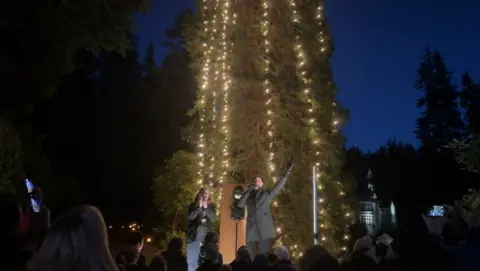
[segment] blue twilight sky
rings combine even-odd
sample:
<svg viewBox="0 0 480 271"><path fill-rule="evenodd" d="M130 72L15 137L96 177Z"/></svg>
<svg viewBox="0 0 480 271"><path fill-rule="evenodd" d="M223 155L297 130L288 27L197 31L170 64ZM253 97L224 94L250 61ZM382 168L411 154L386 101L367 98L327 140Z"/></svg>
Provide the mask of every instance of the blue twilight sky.
<svg viewBox="0 0 480 271"><path fill-rule="evenodd" d="M474 79L480 82L480 0L404 0L400 1L388 0L326 0L326 14L332 29L335 46L333 65L335 79L341 91L339 99L351 112L351 119L345 130L349 145L356 145L365 150L374 150L384 144L390 137L418 145L413 131L419 111L416 107L416 100L421 94L413 88L422 52L426 46L438 48L443 55L450 70L454 72L454 82L459 84L461 72L468 70ZM163 31L173 25L174 14L185 8L193 8L195 0L154 0L149 12L136 17L139 47L142 52L150 40L158 45L157 56L160 61L167 51L158 44L165 39Z"/></svg>

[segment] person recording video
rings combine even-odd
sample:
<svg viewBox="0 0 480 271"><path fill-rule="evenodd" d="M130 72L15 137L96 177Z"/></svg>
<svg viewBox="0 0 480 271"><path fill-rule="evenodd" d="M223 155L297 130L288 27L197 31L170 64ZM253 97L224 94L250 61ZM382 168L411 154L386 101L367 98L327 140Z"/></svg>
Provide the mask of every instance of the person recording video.
<svg viewBox="0 0 480 271"><path fill-rule="evenodd" d="M267 255L273 245L276 234L273 221L273 217L271 211L271 204L273 199L279 194L286 183L293 167L293 162L287 164L287 169L283 176L272 189L265 189L263 180L260 176L256 176L242 195L237 204L241 208L246 206L248 215L247 216L247 246L251 259L253 260L258 252L263 255Z"/></svg>

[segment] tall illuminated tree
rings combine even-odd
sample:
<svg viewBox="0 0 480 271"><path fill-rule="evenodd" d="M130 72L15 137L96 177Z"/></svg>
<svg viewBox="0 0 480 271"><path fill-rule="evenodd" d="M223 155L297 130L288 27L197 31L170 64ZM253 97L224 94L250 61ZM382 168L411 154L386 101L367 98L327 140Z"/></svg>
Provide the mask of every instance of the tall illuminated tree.
<svg viewBox="0 0 480 271"><path fill-rule="evenodd" d="M336 100L337 89L333 81L330 59L332 52L332 44L323 11L323 0L289 0L281 1L259 0L199 0L200 12L198 22L186 31L187 48L193 60L193 67L197 74L198 86L196 107L192 111L194 121L190 128L190 141L196 145L198 153L198 184L216 187L223 182L246 181L257 175L263 176L266 182L272 184L277 181L287 160L295 160L295 169L285 189L274 204L277 230L281 242L291 246L294 256L312 243L312 199L311 174L313 165L319 168L319 230L321 243L334 251L341 251L349 236L345 235L347 227L353 222L353 213L348 203L349 195L341 183L340 172L343 165L344 139L338 127L347 120L347 113Z"/></svg>

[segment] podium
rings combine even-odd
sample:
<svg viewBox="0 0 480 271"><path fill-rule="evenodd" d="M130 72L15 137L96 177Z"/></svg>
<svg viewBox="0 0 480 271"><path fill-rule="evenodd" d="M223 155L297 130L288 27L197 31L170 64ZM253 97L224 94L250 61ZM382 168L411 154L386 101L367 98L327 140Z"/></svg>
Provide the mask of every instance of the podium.
<svg viewBox="0 0 480 271"><path fill-rule="evenodd" d="M219 233L220 241L220 252L222 255L224 264L228 264L235 259L236 250L241 246L246 245L246 219L237 222L231 218L231 211L230 209L233 203L233 192L237 184L222 184L222 196L220 204L220 235ZM235 243L238 245L235 248ZM236 235L235 230L237 230ZM234 224L239 223L236 225Z"/></svg>

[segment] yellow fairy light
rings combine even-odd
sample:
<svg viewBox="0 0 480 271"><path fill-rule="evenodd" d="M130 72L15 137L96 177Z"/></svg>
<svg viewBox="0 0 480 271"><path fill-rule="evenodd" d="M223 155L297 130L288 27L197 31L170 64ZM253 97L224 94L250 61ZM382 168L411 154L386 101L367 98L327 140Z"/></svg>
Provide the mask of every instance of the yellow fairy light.
<svg viewBox="0 0 480 271"><path fill-rule="evenodd" d="M221 156L221 173L219 177L219 183L223 183L228 173L229 163L229 146L228 141L229 137L228 130L229 110L228 106L229 102L229 91L232 81L230 74L230 66L228 62L232 48L232 43L226 40L229 32L231 25L235 24L235 16L231 16L230 12L230 0L224 0L223 2L221 14L222 20L221 26L220 47L219 62L221 78L221 82L223 102L223 106L221 110L220 131L223 135L221 147L222 152Z"/></svg>
<svg viewBox="0 0 480 271"><path fill-rule="evenodd" d="M221 48L219 48L219 41L215 39L217 33L220 27L221 21L217 19L217 15L219 8L220 4L220 0L215 0L214 7L212 11L213 13L211 23L210 39L212 43L210 47L213 53L216 58L212 66L213 68L213 83L210 87L211 101L211 121L214 132L217 128L217 103L218 99L217 90L219 85L221 81L221 68L219 67L221 62ZM209 138L212 151L210 155L210 162L208 178L209 182L208 185L211 187L215 186L213 182L216 178L217 160L215 155L217 147L216 136L210 136Z"/></svg>
<svg viewBox="0 0 480 271"><path fill-rule="evenodd" d="M297 35L294 49L297 59L297 71L300 80L304 85L303 89L300 90L307 102L307 106L306 113L308 117L307 122L310 128L311 141L314 148L320 147L320 141L319 137L315 111L316 105L312 91L312 84L311 86L312 79L308 70L309 64L306 53L303 48L300 38ZM296 0L290 0L290 6L292 14L292 20L293 24L299 24L302 19L297 9L297 5ZM319 26L322 27L323 21L323 7L320 5L316 10L315 18ZM323 31L319 31L318 39L321 43L320 52L326 52L325 38ZM320 168L320 163L319 159L321 154L320 149L314 151L317 158L313 165ZM325 215L325 210L323 207L319 207L319 215ZM333 126L338 125L339 121L333 117ZM324 204L325 200L321 198L318 200L318 204ZM339 195L344 196L345 194L340 187L339 190ZM322 190L323 188L321 183L319 181L318 190ZM320 240L325 241L326 237L322 234ZM321 224L320 228L326 228L325 224ZM350 213L347 212L345 216L350 216ZM332 130L336 132L336 127ZM320 180L320 176L316 177Z"/></svg>
<svg viewBox="0 0 480 271"><path fill-rule="evenodd" d="M323 28L323 22L324 18L323 11L324 9L321 3L316 9L316 13L315 18L317 22L319 28ZM320 30L317 38L320 42L321 44L320 48L320 52L324 53L328 50L326 50L325 38L323 30ZM338 126L340 122L335 116L335 112L333 112L333 132L337 132L337 124ZM340 190L339 195L341 197L345 196L345 192L343 191L342 186L340 182L337 182L338 188ZM351 213L348 212L344 215L349 218L352 216ZM349 235L344 235L344 239L347 240L349 239ZM336 105L335 100L332 104L332 105L335 109ZM342 250L346 250L347 248L342 246ZM348 232L348 225L346 225L346 229Z"/></svg>
<svg viewBox="0 0 480 271"><path fill-rule="evenodd" d="M270 13L269 15L270 8L268 0L264 0L262 3L262 8L261 31L264 39L263 43L263 47L265 55L264 70L265 79L263 83L265 98L265 105L267 114L266 117L267 134L269 138L269 154L267 160L267 167L269 171L271 177L274 182L278 181L277 180L274 171L275 171L273 147L273 139L274 135L272 119L273 115L274 115L272 101L273 98L272 93L272 85L268 79L270 72L270 59L268 56L271 50L271 44L269 40L269 26L270 22L269 19Z"/></svg>
<svg viewBox="0 0 480 271"><path fill-rule="evenodd" d="M274 128L273 117L275 113L273 105L273 98L272 85L268 78L271 72L270 67L270 61L271 43L269 39L270 23L270 0L263 0L261 4L262 8L261 29L263 37L263 41L264 59L265 59L264 66L264 78L263 85L265 97L266 124L267 130L267 135L269 140L268 144L268 148L267 167L269 175L273 182L277 182L277 179L275 171L275 156L273 151L274 133ZM276 200L273 205L278 208L278 203ZM281 229L279 226L277 229L277 233L281 233Z"/></svg>
<svg viewBox="0 0 480 271"><path fill-rule="evenodd" d="M307 60L306 54L303 49L303 46L298 36L296 38L296 42L294 45L294 50L296 54L297 58L297 70L300 75L300 79L304 85L302 92L308 105L307 110L307 116L309 116L308 123L310 127L311 141L314 147L318 148L320 143L318 136L315 117L315 106L310 83L312 81L307 76L308 58ZM295 24L300 23L301 19L297 11L296 2L295 0L291 0L290 5L292 12L292 22ZM314 161L312 164L318 168L320 165L320 161ZM316 149L315 154L318 160L320 156L320 151ZM325 213L323 208L319 208L319 212L322 216ZM323 204L325 200L322 198L318 200L318 204ZM318 190L322 190L322 186L319 181ZM320 175L317 175L318 180L320 180Z"/></svg>
<svg viewBox="0 0 480 271"><path fill-rule="evenodd" d="M201 92L199 104L200 105L199 109L200 129L197 148L198 148L198 152L199 162L198 164L199 168L197 173L198 177L197 183L202 186L203 184L205 172L205 160L206 142L204 134L205 123L206 113L205 105L207 97L207 89L211 86L209 81L210 77L211 64L212 46L204 43L202 47L203 51L203 66L201 70L201 80L200 84L201 88ZM203 0L202 3L203 17L205 18L203 21L203 26L204 32L208 35L213 28L212 21L207 19L209 11L207 0Z"/></svg>

